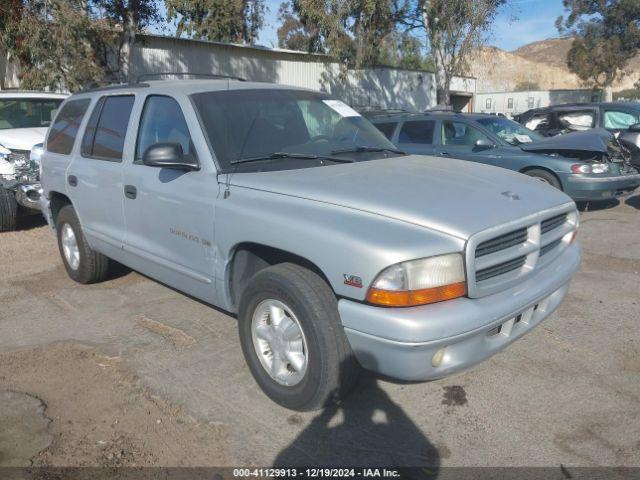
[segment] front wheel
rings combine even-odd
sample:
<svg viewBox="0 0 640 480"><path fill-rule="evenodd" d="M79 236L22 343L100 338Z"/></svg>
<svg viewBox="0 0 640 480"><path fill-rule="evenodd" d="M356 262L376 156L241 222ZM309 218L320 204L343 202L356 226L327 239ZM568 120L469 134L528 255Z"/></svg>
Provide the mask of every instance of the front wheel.
<svg viewBox="0 0 640 480"><path fill-rule="evenodd" d="M70 204L60 210L56 219L56 228L59 250L66 270L69 276L78 283L86 284L95 283L104 280L108 273L109 261L107 257L92 249L87 242L82 231L78 218L74 209Z"/></svg>
<svg viewBox="0 0 640 480"><path fill-rule="evenodd" d="M340 399L348 392L355 381L360 368L352 353L339 318L335 295L325 281L314 272L294 264L285 263L263 269L253 277L244 291L239 306L239 333L242 350L252 375L264 393L277 403L287 408L302 411L315 410Z"/></svg>
<svg viewBox="0 0 640 480"><path fill-rule="evenodd" d="M560 190L562 190L561 184L557 177L552 173L548 171L540 169L533 169L525 172L525 174L534 178L542 182L552 186Z"/></svg>
<svg viewBox="0 0 640 480"><path fill-rule="evenodd" d="M12 231L16 229L16 225L18 213L18 205L13 192L0 186L0 232Z"/></svg>

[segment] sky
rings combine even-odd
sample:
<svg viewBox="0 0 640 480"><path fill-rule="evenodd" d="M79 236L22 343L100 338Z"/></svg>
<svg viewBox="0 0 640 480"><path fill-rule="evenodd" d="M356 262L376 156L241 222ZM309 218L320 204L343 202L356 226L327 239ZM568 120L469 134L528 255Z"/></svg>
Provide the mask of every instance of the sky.
<svg viewBox="0 0 640 480"><path fill-rule="evenodd" d="M562 4L562 0L508 0L508 3L496 21L490 38L489 43L509 52L531 42L557 37L558 33L555 27L556 18L564 13ZM276 32L278 27L277 16L278 9L282 0L265 0L269 10L265 19L265 26L260 34L258 44L270 47L277 47L277 37Z"/></svg>

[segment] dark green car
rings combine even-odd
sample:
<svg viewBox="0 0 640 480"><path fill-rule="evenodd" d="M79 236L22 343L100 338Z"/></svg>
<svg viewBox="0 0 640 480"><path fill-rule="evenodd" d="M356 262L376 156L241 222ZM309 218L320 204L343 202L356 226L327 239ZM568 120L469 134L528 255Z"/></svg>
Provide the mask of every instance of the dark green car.
<svg viewBox="0 0 640 480"><path fill-rule="evenodd" d="M612 139L606 131L594 130L574 133L552 138L546 138L505 117L485 114L467 114L437 111L420 114L400 113L387 114L383 113L370 114L364 113L398 148L408 153L456 158L507 168L531 176L562 190L577 201L591 201L612 199L630 194L640 185L640 173L612 148Z"/></svg>

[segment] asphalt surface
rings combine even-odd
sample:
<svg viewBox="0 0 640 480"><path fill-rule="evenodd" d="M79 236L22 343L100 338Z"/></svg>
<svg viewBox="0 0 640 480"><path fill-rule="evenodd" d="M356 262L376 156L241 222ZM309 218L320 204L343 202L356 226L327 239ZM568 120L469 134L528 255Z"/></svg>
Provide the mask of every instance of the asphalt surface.
<svg viewBox="0 0 640 480"><path fill-rule="evenodd" d="M44 404L46 421L30 418L23 428L33 425L44 439L43 425L54 434L44 462L51 464L100 464L103 457L90 450L104 445L96 435L97 422L108 422L139 456L122 454L119 465L225 465L320 464L468 466L640 466L640 194L626 200L581 213L579 240L583 247L584 263L560 309L538 328L490 360L463 374L430 383L401 384L366 376L351 397L338 406L319 412L301 414L283 409L266 398L255 384L242 358L234 318L135 273L121 272L109 281L93 286L79 286L66 277L52 233L36 219L26 222L19 232L0 234L0 392L19 402L16 392L29 395L25 415ZM21 464L42 445L32 441L4 463ZM158 430L154 425L175 425L173 430ZM85 443L82 450L74 449L81 438ZM153 402L154 413L141 402ZM105 393L87 396L88 391Z"/></svg>

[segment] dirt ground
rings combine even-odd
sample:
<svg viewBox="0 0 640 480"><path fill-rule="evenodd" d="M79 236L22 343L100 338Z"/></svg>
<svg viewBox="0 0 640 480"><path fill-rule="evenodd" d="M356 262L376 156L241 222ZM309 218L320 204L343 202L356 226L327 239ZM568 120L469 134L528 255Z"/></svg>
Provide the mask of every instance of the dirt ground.
<svg viewBox="0 0 640 480"><path fill-rule="evenodd" d="M299 414L275 406L257 388L244 364L237 339L235 319L133 272L120 271L105 283L89 286L76 285L65 275L52 232L37 218L26 220L19 231L0 235L0 466L236 466L302 463L312 464L474 465L587 466L606 465L640 466L640 200L639 196L582 213L579 238L584 250L584 264L560 309L533 332L471 371L440 381L417 384L394 383L366 376L349 400L325 411Z"/></svg>

